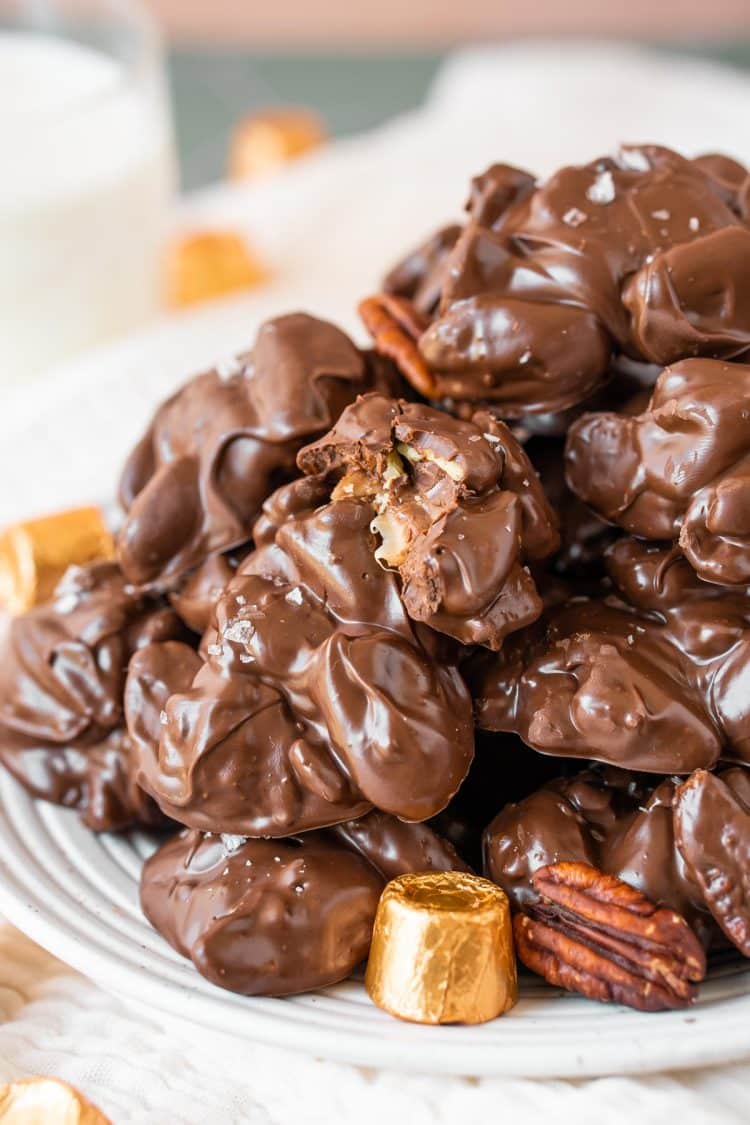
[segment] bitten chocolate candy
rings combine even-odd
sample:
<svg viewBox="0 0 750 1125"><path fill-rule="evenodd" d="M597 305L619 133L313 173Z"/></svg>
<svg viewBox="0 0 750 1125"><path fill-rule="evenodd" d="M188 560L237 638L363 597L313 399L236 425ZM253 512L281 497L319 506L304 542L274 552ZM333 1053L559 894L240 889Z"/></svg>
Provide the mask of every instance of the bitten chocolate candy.
<svg viewBox="0 0 750 1125"><path fill-rule="evenodd" d="M185 636L185 630L176 615L162 600L136 595L128 588L116 563L105 562L70 569L56 588L53 600L12 621L0 655L0 760L35 796L79 809L85 824L96 830L120 829L135 821L157 822L162 819L155 805L135 783L131 744L124 727L123 692L129 658L143 646Z"/></svg>
<svg viewBox="0 0 750 1125"><path fill-rule="evenodd" d="M746 589L730 589L701 582L678 552L623 538L610 547L605 560L617 594L568 601L551 609L537 626L507 641L501 652L476 664L472 676L478 726L488 729L516 731L533 748L548 754L592 759L647 772L687 774L697 768L711 768L721 755L750 763L750 711L746 684L750 665L750 597Z"/></svg>
<svg viewBox="0 0 750 1125"><path fill-rule="evenodd" d="M273 542L247 557L215 606L215 627L202 642L204 662L185 646L152 646L132 657L126 691L127 724L138 753L140 782L172 818L203 830L278 837L351 819L374 806L408 820L425 820L445 806L465 776L473 755L471 700L452 654L442 650L438 635L414 626L403 608L396 575L377 564L369 503L347 498L281 524Z"/></svg>
<svg viewBox="0 0 750 1125"><path fill-rule="evenodd" d="M453 848L426 825L404 823L377 811L331 830L278 840L249 840L239 836L203 836L197 831L184 831L163 846L144 865L141 882L141 904L154 927L206 977L222 987L246 994L287 995L327 986L347 976L367 954L378 898L388 876L415 870L466 870Z"/></svg>
<svg viewBox="0 0 750 1125"><path fill-rule="evenodd" d="M426 406L395 400L375 393L362 397L344 411L331 432L300 451L298 463L306 473L330 477L333 500L355 496L371 513L372 529L380 539L375 558L400 573L402 599L410 617L460 641L499 649L505 636L537 619L542 605L525 561L547 557L559 544L557 521L528 458L505 426L483 412L467 423Z"/></svg>
<svg viewBox="0 0 750 1125"><path fill-rule="evenodd" d="M111 559L114 554L114 542L100 509L95 506L68 510L7 527L0 537L0 604L5 604L12 614L22 613L49 599L62 575L70 565L83 565L99 559Z"/></svg>
<svg viewBox="0 0 750 1125"><path fill-rule="evenodd" d="M189 381L158 409L145 435L131 453L120 480L120 497L127 514L118 539L119 558L127 579L138 586L173 584L215 552L225 552L247 541L264 500L272 490L296 474L295 456L302 443L327 430L345 406L362 391L390 385L390 372L382 361L358 350L340 330L328 323L303 314L291 314L267 322L260 328L254 350Z"/></svg>
<svg viewBox="0 0 750 1125"><path fill-rule="evenodd" d="M486 880L462 872L408 874L392 880L384 890L379 903L365 979L365 986L373 1002L399 1018L427 1024L481 1023L503 1014L517 1002L517 977L509 905L505 894Z"/></svg>
<svg viewBox="0 0 750 1125"><path fill-rule="evenodd" d="M468 222L440 272L438 310L414 307L407 296L385 309L386 317L373 317L371 304L363 308L379 349L398 359L405 377L431 400L490 402L503 417L560 411L587 398L608 379L611 358L620 352L640 362L663 365L691 356L738 359L750 348L750 232L745 218L746 178L711 161L690 161L665 148L651 145L623 148L616 156L564 168L539 184L520 170L497 164L474 184ZM395 347L394 328L401 334Z"/></svg>
<svg viewBox="0 0 750 1125"><path fill-rule="evenodd" d="M568 483L575 493L602 517L642 538L678 541L680 549L702 579L722 584L747 585L750 581L750 511L746 500L750 492L750 366L707 359L693 359L674 364L660 375L646 408L634 417L612 412L586 414L572 426L567 437L566 462Z"/></svg>

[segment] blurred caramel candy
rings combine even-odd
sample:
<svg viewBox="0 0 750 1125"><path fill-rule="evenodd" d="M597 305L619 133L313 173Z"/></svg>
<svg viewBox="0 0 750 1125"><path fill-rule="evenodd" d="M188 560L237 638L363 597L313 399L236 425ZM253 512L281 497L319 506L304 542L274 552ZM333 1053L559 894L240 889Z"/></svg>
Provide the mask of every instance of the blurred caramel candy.
<svg viewBox="0 0 750 1125"><path fill-rule="evenodd" d="M54 1078L30 1078L7 1084L0 1089L0 1122L4 1125L111 1125L111 1121L81 1094L68 1084Z"/></svg>
<svg viewBox="0 0 750 1125"><path fill-rule="evenodd" d="M229 173L232 179L248 179L260 177L277 170L281 166L322 144L327 139L327 132L321 119L311 111L300 108L279 108L243 118L235 128L231 141L229 159Z"/></svg>
<svg viewBox="0 0 750 1125"><path fill-rule="evenodd" d="M517 976L509 905L505 893L490 881L468 874L453 871L404 875L389 882L382 894L377 912L364 985L372 999L380 1007L403 1019L429 1024L486 1022L509 1010L517 1002Z"/></svg>
<svg viewBox="0 0 750 1125"><path fill-rule="evenodd" d="M83 565L95 560L114 557L114 541L98 507L85 507L65 511L10 526L0 534L0 601L12 614L19 614L50 598L58 581L70 565Z"/></svg>
<svg viewBox="0 0 750 1125"><path fill-rule="evenodd" d="M253 287L265 279L266 272L263 266L251 253L244 239L237 233L230 231L207 230L190 233L175 240L167 249L165 265L166 301L172 308L182 308Z"/></svg>

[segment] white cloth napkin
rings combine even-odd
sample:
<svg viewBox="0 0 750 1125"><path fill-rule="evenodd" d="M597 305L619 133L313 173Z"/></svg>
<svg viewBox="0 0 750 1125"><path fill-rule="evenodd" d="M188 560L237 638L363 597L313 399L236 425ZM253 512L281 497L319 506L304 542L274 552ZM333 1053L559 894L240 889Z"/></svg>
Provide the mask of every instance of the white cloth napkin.
<svg viewBox="0 0 750 1125"><path fill-rule="evenodd" d="M356 332L355 301L370 290L392 259L429 230L459 213L469 177L494 159L518 163L544 174L563 161L586 159L612 149L619 141L651 140L675 145L690 153L722 149L750 161L750 83L741 75L717 67L614 46L535 44L462 53L446 65L425 108L358 139L337 143L260 187L222 186L185 201L178 221L239 226L275 268L275 281L263 291L165 321L135 338L71 363L0 403L0 480L0 523L67 504L106 500L123 456L159 399L183 376L246 345L263 316L300 307L332 317ZM747 1122L750 1065L669 1075L570 1082L412 1076L351 1067L173 1026L157 1014L129 1008L39 949L11 927L0 928L0 1079L35 1073L57 1074L82 1088L116 1122L303 1124L356 1120L359 1125L382 1125L383 1119L433 1125L496 1121L604 1123Z"/></svg>

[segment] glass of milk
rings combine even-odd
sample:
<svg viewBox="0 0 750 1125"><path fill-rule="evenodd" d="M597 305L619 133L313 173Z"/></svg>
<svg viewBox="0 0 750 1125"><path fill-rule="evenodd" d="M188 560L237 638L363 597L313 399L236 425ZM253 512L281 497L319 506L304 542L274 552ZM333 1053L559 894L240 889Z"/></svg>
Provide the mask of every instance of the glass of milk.
<svg viewBox="0 0 750 1125"><path fill-rule="evenodd" d="M137 0L0 0L0 392L93 344L110 339L147 320L157 312L160 245L175 181L171 128L160 44L149 15Z"/></svg>

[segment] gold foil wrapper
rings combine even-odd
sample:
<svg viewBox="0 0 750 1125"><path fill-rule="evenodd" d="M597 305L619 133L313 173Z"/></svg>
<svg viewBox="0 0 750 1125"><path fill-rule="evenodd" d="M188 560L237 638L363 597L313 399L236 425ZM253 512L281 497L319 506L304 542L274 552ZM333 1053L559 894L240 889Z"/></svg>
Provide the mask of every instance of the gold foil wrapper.
<svg viewBox="0 0 750 1125"><path fill-rule="evenodd" d="M288 162L321 145L327 138L327 131L322 120L312 111L301 108L280 108L244 118L234 129L229 156L229 175L234 179L253 179L272 173Z"/></svg>
<svg viewBox="0 0 750 1125"><path fill-rule="evenodd" d="M509 903L502 889L485 879L459 872L407 874L391 881L384 890L378 907L365 979L366 989L376 1005L403 1019L429 1024L458 1023L481 1023L507 1012L517 1001L517 975Z"/></svg>
<svg viewBox="0 0 750 1125"><path fill-rule="evenodd" d="M0 535L0 602L13 614L21 613L50 598L58 581L70 565L84 565L95 560L114 557L115 549L112 535L105 523L101 510L96 507L86 507L66 511L17 524L7 528Z"/></svg>
<svg viewBox="0 0 750 1125"><path fill-rule="evenodd" d="M170 307L183 308L252 288L267 279L268 274L263 265L253 254L240 234L233 231L205 230L185 234L168 245L165 255L165 300Z"/></svg>
<svg viewBox="0 0 750 1125"><path fill-rule="evenodd" d="M80 1093L68 1084L56 1079L42 1077L26 1079L0 1087L0 1124L5 1125L111 1125L111 1121Z"/></svg>

